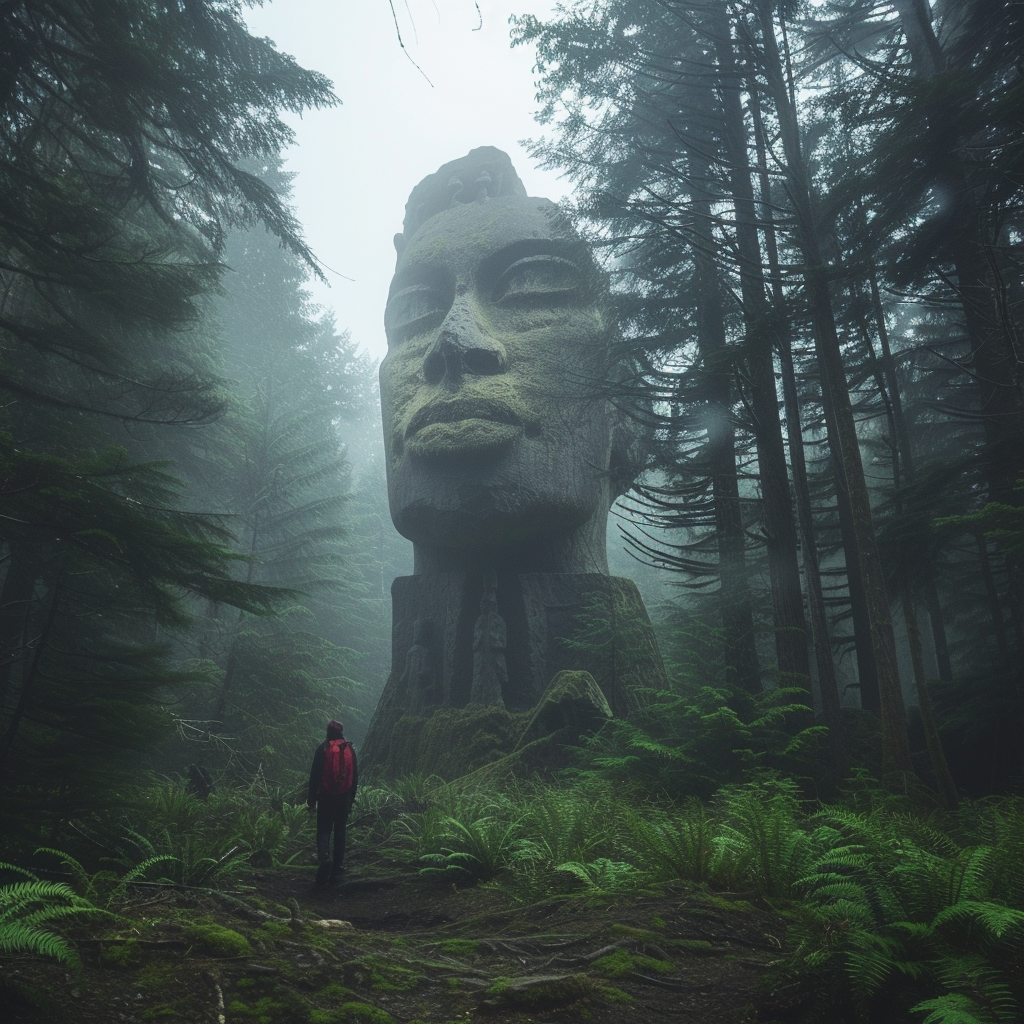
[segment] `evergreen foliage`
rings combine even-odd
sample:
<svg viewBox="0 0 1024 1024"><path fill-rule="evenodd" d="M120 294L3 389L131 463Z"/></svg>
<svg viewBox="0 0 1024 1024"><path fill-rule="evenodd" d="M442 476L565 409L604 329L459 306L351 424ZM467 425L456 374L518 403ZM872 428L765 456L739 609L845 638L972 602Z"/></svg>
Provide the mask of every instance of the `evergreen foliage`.
<svg viewBox="0 0 1024 1024"><path fill-rule="evenodd" d="M549 130L534 152L576 183L575 223L608 256L626 345L642 370L618 399L656 426L657 444L634 518L632 549L701 595L686 607L714 629L722 650L706 660L709 684L757 692L772 675L764 653L774 645L779 680L803 687L807 636L815 662L816 692L839 774L851 760L841 707L853 695L881 721L883 771L913 786L896 639L907 652L935 785L949 807L956 801L927 677L977 676L1012 659L1022 628L1016 481L1024 408L1015 352L1019 346L1020 191L1010 108L1021 78L1006 49L983 41L996 28L1015 39L1020 27L1011 3L897 4L883 11L871 2L776 5L757 0L728 5L607 0L567 5L547 19L513 18L514 41L537 46L541 121ZM839 654L856 653L855 682L841 691ZM973 642L951 645L951 631L962 630Z"/></svg>
<svg viewBox="0 0 1024 1024"><path fill-rule="evenodd" d="M103 912L87 899L76 894L67 884L44 881L24 869L5 863L0 866L6 877L12 874L23 876L21 881L6 881L0 885L0 955L29 954L51 957L73 969L80 965L80 959L73 945L49 928L55 924Z"/></svg>
<svg viewBox="0 0 1024 1024"><path fill-rule="evenodd" d="M6 508L0 538L0 740L5 808L50 815L111 797L119 752L145 749L172 724L165 702L183 681L204 678L203 664L184 664L169 654L189 628L199 601L231 606L247 614L266 615L289 593L285 587L257 587L244 578L252 564L234 549L232 524L182 493L177 482L197 461L198 436L170 428L211 424L232 403L216 357L208 300L220 277L224 238L232 227L263 224L308 268L316 265L282 196L241 164L273 154L292 137L280 114L335 102L326 81L247 33L236 4L158 4L121 0L108 4L45 0L5 5L0 15L0 207L0 483ZM69 740L80 769L64 770Z"/></svg>

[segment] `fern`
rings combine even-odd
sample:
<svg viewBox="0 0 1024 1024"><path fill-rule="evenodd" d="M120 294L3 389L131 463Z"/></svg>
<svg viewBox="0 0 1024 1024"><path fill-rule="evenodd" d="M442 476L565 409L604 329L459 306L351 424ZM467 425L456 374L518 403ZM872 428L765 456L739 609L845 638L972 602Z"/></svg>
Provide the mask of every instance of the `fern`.
<svg viewBox="0 0 1024 1024"><path fill-rule="evenodd" d="M566 872L572 875L582 883L586 894L597 898L629 892L638 891L643 876L636 867L628 862L614 861L607 858L599 858L589 863L567 862L556 867L557 871Z"/></svg>
<svg viewBox="0 0 1024 1024"><path fill-rule="evenodd" d="M448 871L456 869L476 879L489 880L520 857L522 848L518 838L518 821L504 821L496 817L486 816L465 822L448 815L430 816L424 815L424 819L431 820L435 828L434 839L428 845L435 848L424 850L420 859L428 864L426 871Z"/></svg>
<svg viewBox="0 0 1024 1024"><path fill-rule="evenodd" d="M12 868L27 877L27 880L0 886L0 954L25 953L49 957L74 968L81 966L78 954L70 943L44 926L89 914L106 913L86 899L76 894L67 884L42 881L23 869ZM0 865L5 870L13 866Z"/></svg>
<svg viewBox="0 0 1024 1024"><path fill-rule="evenodd" d="M587 861L599 850L613 845L612 834L614 823L625 809L609 806L609 802L589 789L571 790L546 788L535 792L525 805L519 824L520 832L529 838L527 850L531 859L541 867L549 869L560 863L571 861Z"/></svg>
<svg viewBox="0 0 1024 1024"><path fill-rule="evenodd" d="M919 818L877 807L866 814L833 807L815 816L817 857L796 886L807 902L799 908L793 935L797 945L791 962L796 971L833 979L837 968L850 999L875 1000L888 1006L908 992L919 999L913 1009L935 1024L959 1021L996 1023L1020 1020L1020 984L1013 967L1020 962L1024 910L1006 904L994 884L1021 871L998 846L976 845L960 848L953 837ZM975 830L989 838L1003 827L999 811L985 814L990 827ZM1014 808L1005 820L1019 820Z"/></svg>
<svg viewBox="0 0 1024 1024"><path fill-rule="evenodd" d="M760 895L767 897L791 896L798 880L806 874L814 856L813 836L804 829L799 808L799 795L795 782L772 775L763 776L741 786L725 787L714 801L722 822L714 844L724 865L729 864L736 875L752 881Z"/></svg>
<svg viewBox="0 0 1024 1024"><path fill-rule="evenodd" d="M951 922L961 922L966 921L973 924L979 924L997 938L1003 937L1006 932L1024 926L1024 912L993 902L968 900L961 901L945 908L936 915L931 926L934 931Z"/></svg>
<svg viewBox="0 0 1024 1024"><path fill-rule="evenodd" d="M650 863L657 876L666 880L685 879L701 882L709 882L712 873L713 824L702 803L692 799L685 805L681 814L669 814L654 809L631 812L626 819L633 844L641 856Z"/></svg>
<svg viewBox="0 0 1024 1024"><path fill-rule="evenodd" d="M928 1013L921 1024L996 1024L996 1019L986 1012L972 999L960 993L951 993L931 999L925 1000L912 1007L911 1012L918 1013Z"/></svg>
<svg viewBox="0 0 1024 1024"><path fill-rule="evenodd" d="M424 865L418 873L425 876L450 876L455 875L471 879L479 877L480 862L474 856L463 851L455 851L447 849L433 853L425 854L419 858Z"/></svg>

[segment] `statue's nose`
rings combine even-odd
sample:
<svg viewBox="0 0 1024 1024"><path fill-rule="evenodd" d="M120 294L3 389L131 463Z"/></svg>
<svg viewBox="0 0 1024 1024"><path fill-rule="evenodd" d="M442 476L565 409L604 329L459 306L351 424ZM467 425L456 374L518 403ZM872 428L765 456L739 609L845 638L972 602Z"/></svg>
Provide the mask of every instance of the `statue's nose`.
<svg viewBox="0 0 1024 1024"><path fill-rule="evenodd" d="M504 372L507 367L507 354L503 345L484 331L478 323L468 302L457 300L443 322L437 337L426 354L424 361L424 374L428 383L435 384L446 378L457 378L466 374L480 376L494 375Z"/></svg>

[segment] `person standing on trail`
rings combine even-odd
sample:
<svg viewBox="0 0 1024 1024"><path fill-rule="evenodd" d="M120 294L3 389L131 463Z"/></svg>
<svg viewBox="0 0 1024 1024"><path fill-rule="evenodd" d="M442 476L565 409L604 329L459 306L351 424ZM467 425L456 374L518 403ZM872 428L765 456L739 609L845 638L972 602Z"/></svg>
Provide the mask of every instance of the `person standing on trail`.
<svg viewBox="0 0 1024 1024"><path fill-rule="evenodd" d="M327 724L326 739L315 751L310 772L307 803L310 813L316 812L317 820L316 838L318 862L316 881L317 887L336 883L345 870L346 834L347 819L356 795L358 777L357 760L352 744L343 738L343 724L333 719ZM334 840L332 857L331 842L332 832Z"/></svg>

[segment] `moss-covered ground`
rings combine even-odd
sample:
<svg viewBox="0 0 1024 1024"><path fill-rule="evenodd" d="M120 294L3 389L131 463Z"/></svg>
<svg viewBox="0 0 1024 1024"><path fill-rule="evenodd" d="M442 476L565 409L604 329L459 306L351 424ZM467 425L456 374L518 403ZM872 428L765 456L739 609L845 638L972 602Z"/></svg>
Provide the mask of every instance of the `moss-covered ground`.
<svg viewBox="0 0 1024 1024"><path fill-rule="evenodd" d="M575 1021L650 1024L670 1019L726 1024L772 1019L758 984L780 949L786 924L765 908L713 899L696 887L669 888L657 896L584 897L519 893L497 883L462 886L375 858L373 851L354 847L344 883L336 888L315 889L311 869L301 865L256 873L252 887L227 894L167 887L140 889L120 919L95 920L73 935L84 964L79 973L37 957L4 961L8 978L33 987L44 1006L14 1006L3 1019L12 1022L74 1021L78 1024L233 1024L378 1024Z"/></svg>

